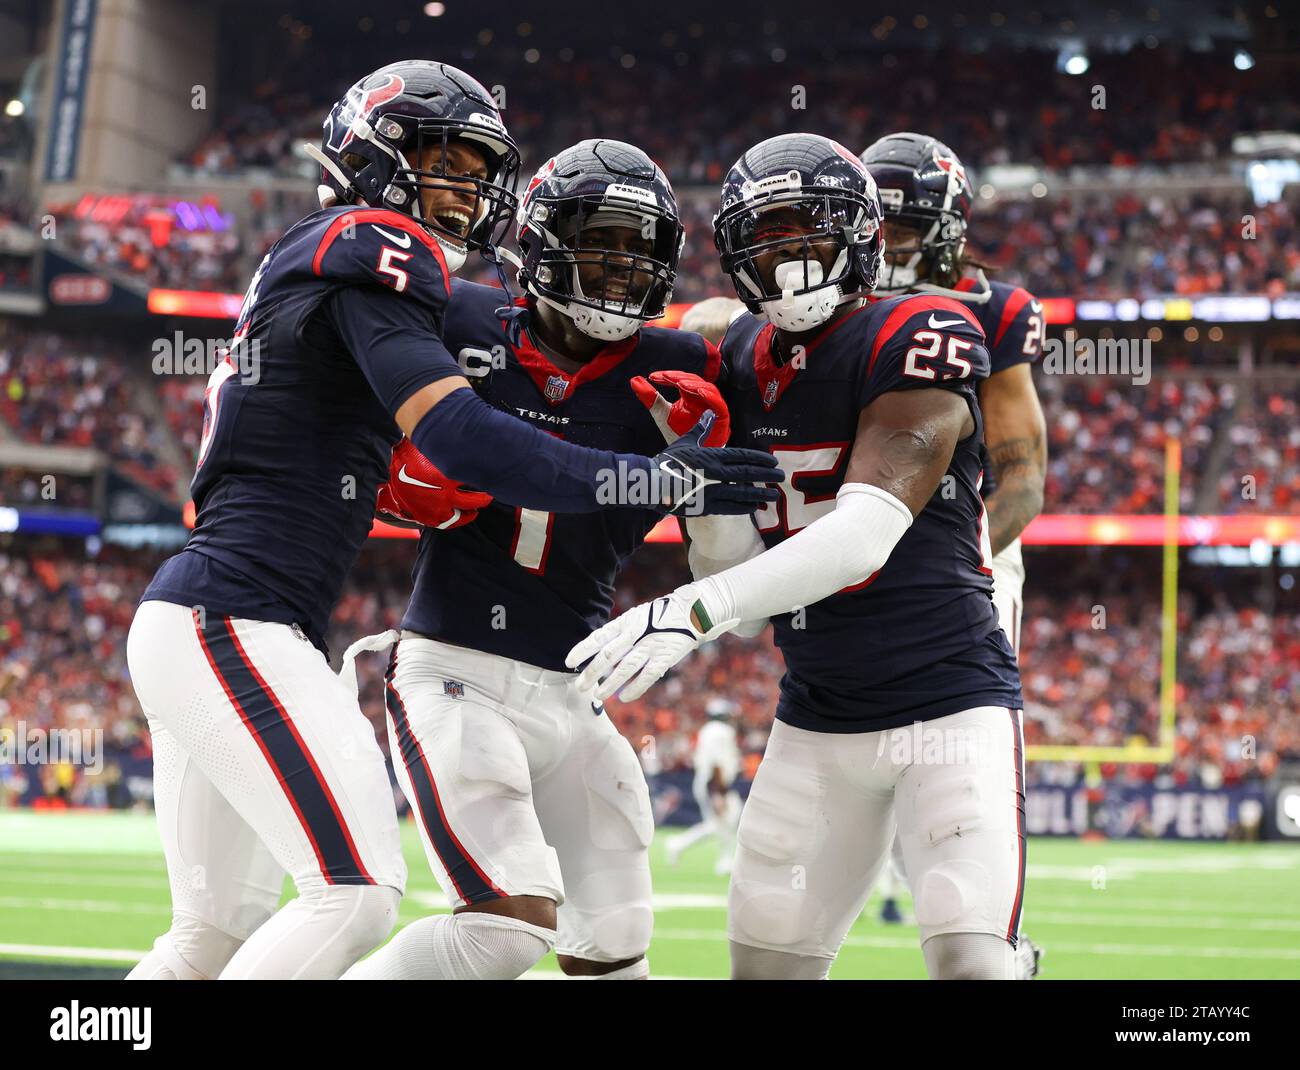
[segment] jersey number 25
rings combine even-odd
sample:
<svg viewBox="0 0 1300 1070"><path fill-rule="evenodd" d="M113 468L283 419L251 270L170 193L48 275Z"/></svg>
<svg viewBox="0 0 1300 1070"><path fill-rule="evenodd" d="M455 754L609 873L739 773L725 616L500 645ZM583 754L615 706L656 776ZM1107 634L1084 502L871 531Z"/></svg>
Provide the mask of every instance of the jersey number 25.
<svg viewBox="0 0 1300 1070"><path fill-rule="evenodd" d="M945 335L937 331L921 329L915 332L911 341L915 343L907 352L903 371L905 375L931 381L941 378L945 380L966 378L972 371L972 364L961 353L972 348L972 342L953 336ZM944 373L940 375L934 364L920 361L934 362L942 351L944 358Z"/></svg>

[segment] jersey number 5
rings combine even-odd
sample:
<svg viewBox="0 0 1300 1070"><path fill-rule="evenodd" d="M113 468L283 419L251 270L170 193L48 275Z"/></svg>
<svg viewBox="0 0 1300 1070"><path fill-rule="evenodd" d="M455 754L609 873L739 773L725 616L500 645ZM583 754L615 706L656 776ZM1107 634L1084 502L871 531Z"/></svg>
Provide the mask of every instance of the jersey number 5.
<svg viewBox="0 0 1300 1070"><path fill-rule="evenodd" d="M222 389L226 382L236 374L236 368L228 356L220 362L211 374L204 392L204 416L203 425L196 463L196 468L201 467L212 444L220 414Z"/></svg>
<svg viewBox="0 0 1300 1070"><path fill-rule="evenodd" d="M406 289L409 278L408 272L397 266L393 261L404 262L412 258L412 253L404 253L392 247L382 246L376 271L381 275L386 275L395 280L390 284L399 294Z"/></svg>

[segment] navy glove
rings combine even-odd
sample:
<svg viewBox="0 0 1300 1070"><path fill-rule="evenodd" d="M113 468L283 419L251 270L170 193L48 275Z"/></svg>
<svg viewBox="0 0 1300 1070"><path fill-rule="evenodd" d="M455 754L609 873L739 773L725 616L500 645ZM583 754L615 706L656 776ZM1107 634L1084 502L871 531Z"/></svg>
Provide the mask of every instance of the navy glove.
<svg viewBox="0 0 1300 1070"><path fill-rule="evenodd" d="M713 448L702 445L714 424L715 414L707 410L693 428L652 458L658 477L658 510L683 515L749 514L763 504L776 501L779 494L777 487L763 484L780 484L785 477L772 455L761 451L732 447Z"/></svg>

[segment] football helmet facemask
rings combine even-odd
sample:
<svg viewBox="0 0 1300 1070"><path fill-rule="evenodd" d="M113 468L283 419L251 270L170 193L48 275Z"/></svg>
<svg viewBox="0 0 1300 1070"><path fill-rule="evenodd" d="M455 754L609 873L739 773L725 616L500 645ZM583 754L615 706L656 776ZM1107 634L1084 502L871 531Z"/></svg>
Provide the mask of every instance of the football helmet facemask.
<svg viewBox="0 0 1300 1070"><path fill-rule="evenodd" d="M827 321L841 304L870 293L876 285L883 247L882 212L874 181L856 157L839 144L821 136L803 133L776 136L748 150L730 169L722 189L719 213L714 217L714 236L723 272L730 276L738 296L753 313L764 316L781 330L796 332L808 331ZM757 259L765 253L797 246L801 255L776 265L770 281L760 272ZM829 246L834 250L828 269L817 254Z"/></svg>
<svg viewBox="0 0 1300 1070"><path fill-rule="evenodd" d="M518 211L519 282L528 294L564 314L587 336L605 342L631 337L645 322L663 316L671 296L684 239L674 193L666 176L645 153L632 145L607 139L591 139L567 148L542 166L526 187Z"/></svg>

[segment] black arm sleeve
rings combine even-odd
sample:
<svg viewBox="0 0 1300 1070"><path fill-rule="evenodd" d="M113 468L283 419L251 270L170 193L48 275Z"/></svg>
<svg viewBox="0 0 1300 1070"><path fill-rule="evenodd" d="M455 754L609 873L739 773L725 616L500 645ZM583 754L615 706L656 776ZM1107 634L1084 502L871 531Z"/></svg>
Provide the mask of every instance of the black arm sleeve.
<svg viewBox="0 0 1300 1070"><path fill-rule="evenodd" d="M621 482L618 473L630 474L640 467L647 476L656 470L649 457L587 448L564 442L488 405L469 388L453 390L426 413L410 437L416 448L447 475L486 491L507 504L555 512L588 512L620 503L614 490Z"/></svg>

